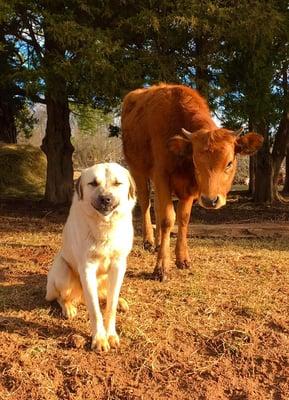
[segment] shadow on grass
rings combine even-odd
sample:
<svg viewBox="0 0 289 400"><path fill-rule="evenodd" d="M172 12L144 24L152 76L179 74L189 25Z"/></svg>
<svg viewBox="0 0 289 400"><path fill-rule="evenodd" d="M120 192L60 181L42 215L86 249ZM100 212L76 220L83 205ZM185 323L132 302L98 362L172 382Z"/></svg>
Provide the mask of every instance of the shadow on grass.
<svg viewBox="0 0 289 400"><path fill-rule="evenodd" d="M45 339L46 338L50 338L57 339L61 338L66 339L73 334L77 334L87 338L88 340L88 336L81 331L71 326L63 326L63 324L55 325L47 325L41 324L37 322L27 320L23 318L18 317L6 316L0 316L0 332L14 333L18 334L22 336L31 336L32 332L37 334L39 338Z"/></svg>
<svg viewBox="0 0 289 400"><path fill-rule="evenodd" d="M27 229L27 224L21 226L19 223L14 224L11 220L16 219L21 219L25 223L31 224L32 226L39 223L58 223L63 224L67 217L69 209L69 205L53 205L43 200L33 200L14 198L2 198L0 195L0 218L2 219L0 228L5 229L4 223L10 223L11 232L13 232L15 228L25 230L25 225Z"/></svg>
<svg viewBox="0 0 289 400"><path fill-rule="evenodd" d="M46 274L32 274L28 275L23 275L18 277L24 282L19 284L5 285L0 285L0 312L4 312L8 310L23 311L31 311L35 309L45 309L49 307L49 303L45 299ZM3 282L5 279L5 270L2 270L0 274L0 280Z"/></svg>
<svg viewBox="0 0 289 400"><path fill-rule="evenodd" d="M80 330L74 328L70 321L63 318L60 308L56 302L49 303L45 300L46 284L46 274L32 274L19 277L24 282L20 284L4 285L0 285L0 317L0 332L16 333L22 336L34 336L35 334L41 339L49 338L60 339L59 346L70 346L69 337L75 334L80 335L87 339L87 350L89 346L88 336ZM43 317L47 319L48 323L41 323L37 322L37 316L40 311L44 311ZM9 315L10 311L25 314L24 318ZM36 310L36 315L32 312ZM3 282L1 274L0 279ZM51 325L49 322L51 317Z"/></svg>
<svg viewBox="0 0 289 400"><path fill-rule="evenodd" d="M143 271L139 272L135 272L131 270L127 270L126 275L126 277L132 279L136 279L147 280L156 281L155 276L154 278L153 272L149 272Z"/></svg>
<svg viewBox="0 0 289 400"><path fill-rule="evenodd" d="M27 244L19 242L5 242L6 246L17 249L25 249L23 248L31 249L29 248L38 249L47 249L51 248L51 246L48 242L48 244L30 244L32 243ZM0 262L1 260L2 257L5 262L5 257L3 257L0 256ZM19 262L19 260L14 259L14 262ZM9 257L8 259L7 257L7 261L9 261ZM13 260L12 257L10 260Z"/></svg>

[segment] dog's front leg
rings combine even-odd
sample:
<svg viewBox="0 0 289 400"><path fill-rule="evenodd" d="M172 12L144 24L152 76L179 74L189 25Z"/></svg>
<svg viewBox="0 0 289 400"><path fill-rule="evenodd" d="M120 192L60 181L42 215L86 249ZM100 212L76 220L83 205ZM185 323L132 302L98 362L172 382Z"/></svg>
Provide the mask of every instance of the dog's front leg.
<svg viewBox="0 0 289 400"><path fill-rule="evenodd" d="M107 303L106 310L105 323L107 335L108 340L111 347L117 347L119 344L119 338L116 332L116 314L119 296L124 276L126 269L126 258L123 257L112 260L108 273L107 288Z"/></svg>
<svg viewBox="0 0 289 400"><path fill-rule="evenodd" d="M92 332L92 339L91 348L95 347L100 351L108 351L110 347L106 336L106 332L100 307L97 289L97 280L96 275L97 269L97 265L87 264L84 269L81 270L80 275L85 302L88 309Z"/></svg>

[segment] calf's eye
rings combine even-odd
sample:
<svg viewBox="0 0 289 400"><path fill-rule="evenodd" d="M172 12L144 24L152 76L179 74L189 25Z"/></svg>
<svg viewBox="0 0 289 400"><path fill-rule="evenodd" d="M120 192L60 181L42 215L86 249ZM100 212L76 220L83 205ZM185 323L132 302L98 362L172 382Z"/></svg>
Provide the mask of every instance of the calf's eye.
<svg viewBox="0 0 289 400"><path fill-rule="evenodd" d="M233 163L232 161L231 161L227 164L226 169L230 169L232 167Z"/></svg>

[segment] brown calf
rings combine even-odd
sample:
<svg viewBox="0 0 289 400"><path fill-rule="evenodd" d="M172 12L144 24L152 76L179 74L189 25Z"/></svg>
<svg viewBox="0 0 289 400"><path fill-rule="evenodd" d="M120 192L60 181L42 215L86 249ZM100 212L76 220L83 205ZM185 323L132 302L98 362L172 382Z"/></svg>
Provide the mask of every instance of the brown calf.
<svg viewBox="0 0 289 400"><path fill-rule="evenodd" d="M122 129L123 149L127 163L136 183L139 201L142 212L144 244L146 249L154 245L159 248L154 275L157 279L165 280L170 261L170 233L175 221L175 213L172 201L173 194L179 198L177 213L178 233L176 248L176 264L178 268L188 268L190 262L187 244L187 229L192 205L196 200L205 208L217 209L226 204L226 196L231 187L236 168L236 153L251 155L262 146L263 137L253 132L241 137L235 132L217 127L211 117L207 103L197 92L186 86L162 84L148 88L132 91L124 98L122 114ZM149 180L154 183L155 193L156 235L155 243L150 214Z"/></svg>

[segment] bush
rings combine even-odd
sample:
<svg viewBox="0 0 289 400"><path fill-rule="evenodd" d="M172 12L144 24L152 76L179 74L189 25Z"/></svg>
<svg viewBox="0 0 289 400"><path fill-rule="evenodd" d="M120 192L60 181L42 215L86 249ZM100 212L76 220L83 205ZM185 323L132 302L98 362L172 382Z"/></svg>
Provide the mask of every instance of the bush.
<svg viewBox="0 0 289 400"><path fill-rule="evenodd" d="M103 129L98 129L93 136L92 134L77 133L72 139L73 144L75 148L75 151L73 156L74 166L75 169L80 169L88 167L96 163L103 162L117 162L122 163L123 161L122 148L121 139L117 137L108 137L108 133Z"/></svg>
<svg viewBox="0 0 289 400"><path fill-rule="evenodd" d="M45 189L46 175L46 158L43 152L39 149L30 145L0 144L0 197L15 197L36 198L43 197Z"/></svg>

